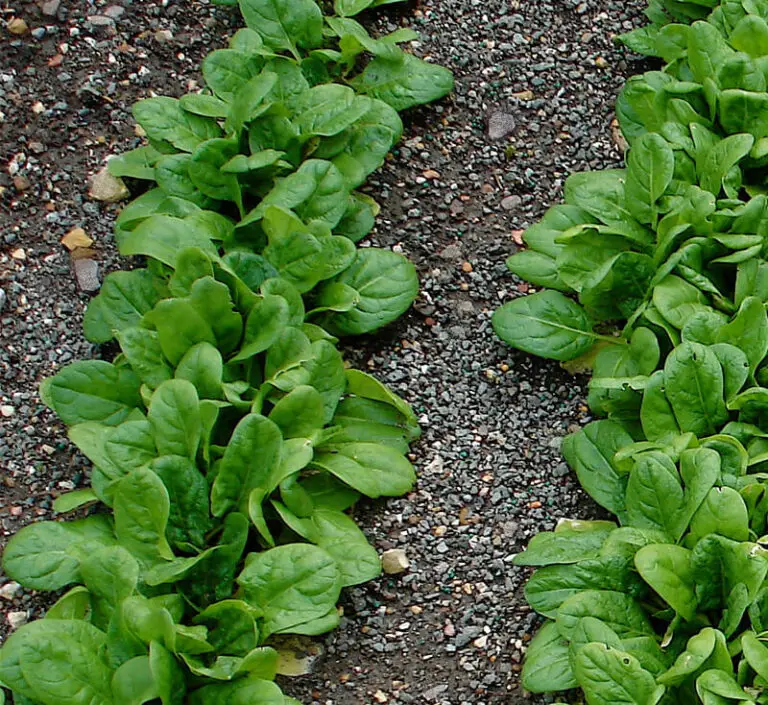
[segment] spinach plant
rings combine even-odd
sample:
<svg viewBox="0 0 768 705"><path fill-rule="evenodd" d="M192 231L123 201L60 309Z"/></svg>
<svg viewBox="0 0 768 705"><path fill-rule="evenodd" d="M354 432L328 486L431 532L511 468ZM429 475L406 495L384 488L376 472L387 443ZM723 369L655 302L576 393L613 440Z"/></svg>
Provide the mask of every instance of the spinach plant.
<svg viewBox="0 0 768 705"><path fill-rule="evenodd" d="M11 539L2 559L5 573L29 589L65 592L42 619L18 628L0 650L0 685L10 690L17 705L139 705L146 702L167 705L299 705L273 682L279 667L273 636L283 634L319 635L339 625L339 591L380 575L379 557L349 513L359 498L396 496L411 490L416 475L406 455L420 428L410 407L381 382L345 365L335 337L372 332L403 314L418 293L414 265L394 251L354 247L372 229L379 205L358 190L403 133L398 111L442 97L453 87L451 73L402 51L397 44L416 38L408 29L375 40L352 16L382 0L336 0L336 16L325 17L314 0L243 0L238 4L248 26L203 61L204 91L177 98L142 99L133 109L149 143L109 162L112 174L155 183L119 213L114 232L122 255L145 257L147 267L110 274L85 313L84 335L95 344L116 341L120 351L114 359L76 361L42 383L41 397L69 428L69 438L93 464L90 487L58 497L53 508L60 513L79 512L80 519L32 523Z"/></svg>
<svg viewBox="0 0 768 705"><path fill-rule="evenodd" d="M584 357L592 366L588 403L597 419L563 441L562 452L585 489L616 521L563 521L556 531L536 535L515 563L538 568L525 588L528 601L547 621L529 647L522 678L524 687L540 693L580 687L589 705L623 702L641 704L768 702L766 598L768 587L766 475L768 424L768 331L766 261L766 144L765 115L768 44L768 4L760 0L682 2L652 1L647 14L653 23L622 38L630 48L664 60L663 68L628 80L617 102L617 116L630 146L625 169L572 175L566 183L564 199L524 234L527 249L509 258L509 269L545 290L507 303L493 315L496 333L517 349L561 361Z"/></svg>

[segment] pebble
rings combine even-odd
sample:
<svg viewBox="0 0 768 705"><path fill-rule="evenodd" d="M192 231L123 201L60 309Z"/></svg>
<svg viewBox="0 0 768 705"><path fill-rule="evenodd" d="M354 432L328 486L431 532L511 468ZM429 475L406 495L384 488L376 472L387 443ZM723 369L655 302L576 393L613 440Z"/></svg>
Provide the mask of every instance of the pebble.
<svg viewBox="0 0 768 705"><path fill-rule="evenodd" d="M24 19L20 18L12 18L7 24L8 31L13 34L18 36L26 34L28 30L28 25Z"/></svg>
<svg viewBox="0 0 768 705"><path fill-rule="evenodd" d="M94 260L90 259L75 259L73 263L76 280L79 288L85 292L93 292L98 291L100 287L98 263Z"/></svg>
<svg viewBox="0 0 768 705"><path fill-rule="evenodd" d="M522 201L522 197L515 195L511 195L506 197L502 200L500 205L505 211L509 211L513 210L517 208L521 205Z"/></svg>
<svg viewBox="0 0 768 705"><path fill-rule="evenodd" d="M89 248L93 243L93 239L88 236L84 229L78 227L71 230L61 238L61 242L68 250L72 251L78 248Z"/></svg>
<svg viewBox="0 0 768 705"><path fill-rule="evenodd" d="M384 552L381 556L382 568L385 574L393 575L401 573L407 570L410 566L410 562L404 549L391 549Z"/></svg>
<svg viewBox="0 0 768 705"><path fill-rule="evenodd" d="M15 407L8 405L0 405L0 415L6 418L9 418L13 416L15 412Z"/></svg>
<svg viewBox="0 0 768 705"><path fill-rule="evenodd" d="M504 138L514 130L515 124L514 116L504 112L496 111L489 116L488 123L488 137L492 140L498 140Z"/></svg>
<svg viewBox="0 0 768 705"><path fill-rule="evenodd" d="M27 258L25 250L22 248L15 248L11 253L11 257L18 261L23 261Z"/></svg>
<svg viewBox="0 0 768 705"><path fill-rule="evenodd" d="M60 6L62 0L48 0L44 2L41 9L43 14L48 17L53 17L57 16Z"/></svg>
<svg viewBox="0 0 768 705"><path fill-rule="evenodd" d="M28 619L28 611L9 611L6 617L6 620L11 629L12 630L16 630L21 626L27 623Z"/></svg>
<svg viewBox="0 0 768 705"><path fill-rule="evenodd" d="M12 600L21 592L22 588L19 583L14 581L10 581L0 586L0 598L7 600Z"/></svg>
<svg viewBox="0 0 768 705"><path fill-rule="evenodd" d="M104 202L112 203L122 201L131 195L123 180L113 176L109 173L108 169L105 165L101 170L91 177L89 188L89 195L92 199Z"/></svg>

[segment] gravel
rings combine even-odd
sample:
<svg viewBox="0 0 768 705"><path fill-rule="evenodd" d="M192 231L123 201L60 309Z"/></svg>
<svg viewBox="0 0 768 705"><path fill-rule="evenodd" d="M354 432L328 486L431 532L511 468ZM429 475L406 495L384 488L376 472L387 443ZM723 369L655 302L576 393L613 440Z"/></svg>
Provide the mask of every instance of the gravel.
<svg viewBox="0 0 768 705"><path fill-rule="evenodd" d="M529 290L503 267L524 229L561 198L563 179L573 171L617 166L621 158L611 129L613 101L627 75L645 69L613 44L613 35L637 25L641 1L431 0L417 6L389 6L363 20L387 32L406 22L422 33L413 50L455 70L458 79L453 98L409 115L405 141L367 187L383 207L372 242L405 252L419 268L423 291L412 313L380 336L357 342L347 353L356 364L390 384L415 406L425 433L412 452L420 475L418 488L405 498L361 506L356 516L378 550L404 550L410 568L345 592L343 625L325 640L326 654L313 673L282 684L304 703L347 705L380 702L492 705L535 701L519 689L518 675L526 644L539 622L523 602L522 587L528 572L511 566L511 559L538 530L552 529L560 517L595 514L559 455L560 439L588 419L581 381L557 367L507 349L491 334L490 314L501 302ZM50 515L53 496L83 483L87 462L72 450L62 425L43 407L36 391L39 381L70 361L98 353L82 336L79 324L88 296L79 291L69 254L59 240L77 226L94 239L100 277L119 266L110 229L117 206L88 200L87 181L111 155L137 145L129 105L150 91L177 95L197 81L200 58L231 34L232 14L202 2L73 2L15 3L16 15L29 25L29 34L7 35L0 47L0 165L0 408L0 544L25 523ZM44 596L3 586L0 574L0 639L12 621L40 616L47 603Z"/></svg>

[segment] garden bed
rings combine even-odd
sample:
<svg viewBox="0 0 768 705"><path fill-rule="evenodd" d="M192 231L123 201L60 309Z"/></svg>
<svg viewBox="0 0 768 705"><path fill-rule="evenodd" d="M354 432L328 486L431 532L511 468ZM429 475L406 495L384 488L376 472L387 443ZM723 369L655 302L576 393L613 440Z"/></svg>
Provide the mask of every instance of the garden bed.
<svg viewBox="0 0 768 705"><path fill-rule="evenodd" d="M311 675L292 682L285 689L304 702L358 703L388 700L457 703L522 702L517 676L525 643L537 622L520 594L526 571L512 567L509 560L538 531L552 528L558 517L595 514L559 455L558 442L571 426L588 421L579 383L554 365L535 361L496 342L489 325L490 312L519 285L505 271L503 260L515 247L515 232L533 222L560 197L562 182L570 172L618 165L620 158L611 127L613 100L628 74L637 72L610 37L635 25L640 3L452 2L392 7L369 27L392 31L404 20L423 35L415 51L453 69L458 80L454 97L406 116L406 136L391 160L366 184L382 206L373 242L403 250L419 269L423 292L413 312L385 332L346 351L354 363L390 385L413 404L425 432L414 453L420 484L409 497L362 506L357 517L377 549L404 548L411 562L410 571L344 592L345 620L326 642L327 655ZM100 169L105 158L138 144L129 106L150 91L177 96L197 79L201 57L232 33L235 14L200 3L181 5L140 2L126 4L61 3L59 16L43 16L35 3L17 3L13 8L34 33L7 37L0 49L0 109L3 121L0 280L5 299L0 314L0 378L1 542L30 521L49 516L53 497L83 482L86 461L69 446L63 426L42 405L36 391L39 381L63 365L97 352L83 339L79 321L89 296L79 291L62 237L78 226L91 237L102 274L120 267L111 236L114 208L87 199L86 177ZM11 600L1 599L3 637L12 612L40 615L47 603L38 595L20 592Z"/></svg>

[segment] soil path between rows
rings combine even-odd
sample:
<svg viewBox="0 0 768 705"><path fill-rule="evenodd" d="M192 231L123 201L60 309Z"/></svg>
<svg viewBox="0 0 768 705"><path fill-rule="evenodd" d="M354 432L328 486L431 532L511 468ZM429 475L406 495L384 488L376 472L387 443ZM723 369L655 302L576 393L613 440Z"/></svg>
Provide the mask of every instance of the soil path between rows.
<svg viewBox="0 0 768 705"><path fill-rule="evenodd" d="M416 407L425 433L413 450L420 484L407 498L361 506L356 517L377 549L404 548L412 564L408 572L345 591L342 626L324 641L326 653L312 674L282 684L288 692L307 704L354 705L386 702L491 705L531 702L519 688L518 675L526 642L538 623L525 604L522 589L527 573L509 562L537 531L553 528L560 517L595 514L558 452L561 437L589 419L580 379L504 347L490 332L490 313L505 300L528 290L503 267L524 229L561 197L563 180L573 171L619 166L621 157L612 127L614 99L627 76L646 68L615 45L614 36L639 24L641 0L437 0L389 7L361 18L372 31L391 31L406 23L422 34L412 50L454 70L458 84L452 98L405 116L407 136L365 189L383 206L371 243L405 252L418 267L423 291L413 311L378 337L352 342L347 352L355 364L385 381ZM87 179L111 156L139 144L129 106L149 93L178 95L197 85L201 57L224 44L236 25L236 13L201 2L130 0L74 0L39 4L18 0L1 7L2 18L23 17L32 31L18 38L0 29L0 354L0 547L24 524L50 516L53 497L84 482L87 464L68 442L64 428L42 404L36 390L41 379L74 360L100 354L81 336L81 318L90 296L79 291L61 236L81 226L93 240L102 275L129 264L116 255L111 229L116 209L87 199ZM9 632L8 614L21 611L38 618L47 604L45 596L24 591L10 600L0 598L0 639Z"/></svg>

